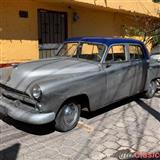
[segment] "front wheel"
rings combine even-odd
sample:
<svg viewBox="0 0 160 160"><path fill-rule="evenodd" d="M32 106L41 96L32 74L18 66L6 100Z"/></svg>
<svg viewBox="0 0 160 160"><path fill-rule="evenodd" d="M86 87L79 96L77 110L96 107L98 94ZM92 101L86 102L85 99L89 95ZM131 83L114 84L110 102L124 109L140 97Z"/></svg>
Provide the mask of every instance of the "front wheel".
<svg viewBox="0 0 160 160"><path fill-rule="evenodd" d="M72 103L66 103L62 106L57 115L55 121L55 128L57 131L66 132L71 130L77 125L78 121L79 121L81 108L79 104L74 103L70 102Z"/></svg>
<svg viewBox="0 0 160 160"><path fill-rule="evenodd" d="M147 98L151 98L154 97L155 94L157 90L157 82L155 81L151 81L149 85L148 89L145 93L145 97Z"/></svg>

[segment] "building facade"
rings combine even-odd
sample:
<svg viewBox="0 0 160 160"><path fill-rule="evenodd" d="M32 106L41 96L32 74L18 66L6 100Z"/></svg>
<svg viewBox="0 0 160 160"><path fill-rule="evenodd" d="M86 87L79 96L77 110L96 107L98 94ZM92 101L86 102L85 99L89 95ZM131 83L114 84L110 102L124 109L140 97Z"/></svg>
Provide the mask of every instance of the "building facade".
<svg viewBox="0 0 160 160"><path fill-rule="evenodd" d="M124 0L122 1L116 0L50 0L0 0L0 64L7 64L20 62L24 62L34 60L41 58L53 56L57 48L65 39L69 37L90 36L126 36L126 27L139 26L144 26L144 20L150 19L158 23L160 16L160 4L156 3L151 0ZM138 35L132 35L133 37Z"/></svg>

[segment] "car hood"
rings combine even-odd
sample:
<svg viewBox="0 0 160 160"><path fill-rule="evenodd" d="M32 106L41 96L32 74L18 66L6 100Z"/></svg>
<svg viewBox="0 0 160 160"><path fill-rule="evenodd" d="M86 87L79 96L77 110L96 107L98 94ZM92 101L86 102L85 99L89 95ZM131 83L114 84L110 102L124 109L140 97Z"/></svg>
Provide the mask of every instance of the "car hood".
<svg viewBox="0 0 160 160"><path fill-rule="evenodd" d="M71 58L65 57L54 57L56 58L42 60L30 62L18 65L17 67L13 68L10 78L5 84L7 86L15 89L21 91L26 92L26 90L35 84L48 79L53 79L52 83L56 80L59 81L62 79L67 79L67 77L78 76L82 75L87 74L90 72L94 72L99 71L100 68L97 64L80 59Z"/></svg>

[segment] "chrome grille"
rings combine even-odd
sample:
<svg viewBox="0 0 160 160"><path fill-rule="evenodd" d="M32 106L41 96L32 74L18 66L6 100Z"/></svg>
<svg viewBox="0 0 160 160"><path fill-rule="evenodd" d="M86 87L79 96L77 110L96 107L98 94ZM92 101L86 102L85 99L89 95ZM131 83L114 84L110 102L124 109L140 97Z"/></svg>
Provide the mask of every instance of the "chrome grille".
<svg viewBox="0 0 160 160"><path fill-rule="evenodd" d="M22 103L24 102L34 106L37 104L37 101L36 101L26 94L20 91L18 91L14 89L4 85L0 84L1 92L2 96L3 96L9 99L14 100L18 100L22 102Z"/></svg>

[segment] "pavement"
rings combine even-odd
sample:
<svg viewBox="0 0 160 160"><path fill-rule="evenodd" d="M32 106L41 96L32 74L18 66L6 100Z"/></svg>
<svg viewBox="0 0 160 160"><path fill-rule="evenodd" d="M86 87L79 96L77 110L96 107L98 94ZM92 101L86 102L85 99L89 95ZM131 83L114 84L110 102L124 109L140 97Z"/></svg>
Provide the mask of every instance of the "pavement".
<svg viewBox="0 0 160 160"><path fill-rule="evenodd" d="M22 123L0 114L0 160L108 160L127 159L131 159L131 155L135 153L149 153L160 153L160 93L157 93L155 97L149 100L138 97L140 96L133 97L111 105L92 113L89 113L85 111L82 112L80 122L76 128L69 132L65 133L61 133L54 130L54 126L50 124L42 126L34 126Z"/></svg>

